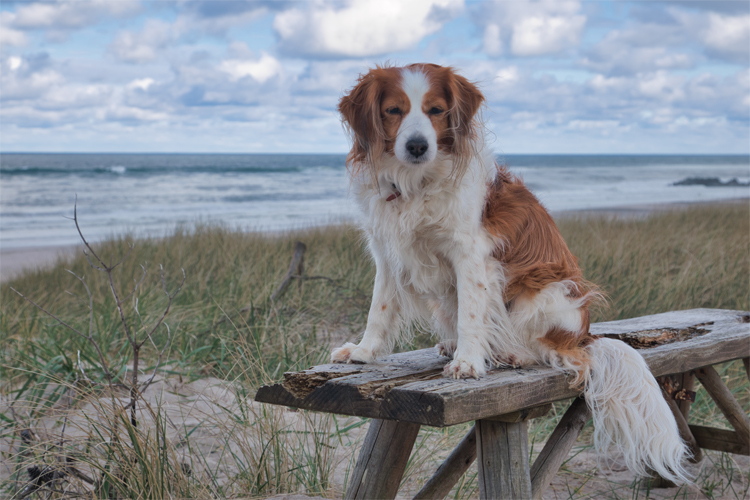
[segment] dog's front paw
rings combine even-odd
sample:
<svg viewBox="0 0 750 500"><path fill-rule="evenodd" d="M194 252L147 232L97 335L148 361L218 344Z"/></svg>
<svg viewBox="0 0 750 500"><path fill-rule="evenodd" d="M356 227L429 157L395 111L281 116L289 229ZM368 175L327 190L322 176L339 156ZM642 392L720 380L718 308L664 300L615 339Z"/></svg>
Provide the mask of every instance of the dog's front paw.
<svg viewBox="0 0 750 500"><path fill-rule="evenodd" d="M352 343L346 343L341 347L333 350L331 354L331 361L335 363L358 363L362 364L371 363L375 358L373 351Z"/></svg>
<svg viewBox="0 0 750 500"><path fill-rule="evenodd" d="M485 362L483 358L475 359L471 359L460 357L458 357L444 367L443 375L447 377L456 379L473 378L478 379L486 374Z"/></svg>
<svg viewBox="0 0 750 500"><path fill-rule="evenodd" d="M439 356L450 357L452 358L457 348L457 340L446 340L436 344L435 348L437 349Z"/></svg>

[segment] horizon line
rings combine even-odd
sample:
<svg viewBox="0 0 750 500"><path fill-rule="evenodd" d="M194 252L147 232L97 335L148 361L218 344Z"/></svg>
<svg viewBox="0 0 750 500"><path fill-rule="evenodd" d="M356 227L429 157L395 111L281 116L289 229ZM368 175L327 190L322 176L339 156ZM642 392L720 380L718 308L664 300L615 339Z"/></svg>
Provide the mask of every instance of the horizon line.
<svg viewBox="0 0 750 500"><path fill-rule="evenodd" d="M0 151L0 155L7 154L57 154L64 155L68 154L93 155L97 154L108 155L207 155L330 155L345 155L349 152L293 152L289 153L281 152L167 152L141 151L129 152L123 151ZM711 153L661 152L653 153L612 152L604 153L580 152L531 153L527 152L495 152L496 156L516 155L535 156L746 156L750 157L750 152L736 153Z"/></svg>

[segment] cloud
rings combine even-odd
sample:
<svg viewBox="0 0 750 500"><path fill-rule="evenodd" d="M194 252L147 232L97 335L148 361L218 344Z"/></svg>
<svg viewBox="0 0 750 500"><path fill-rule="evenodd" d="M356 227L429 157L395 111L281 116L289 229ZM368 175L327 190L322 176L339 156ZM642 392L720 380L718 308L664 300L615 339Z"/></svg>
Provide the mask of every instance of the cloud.
<svg viewBox="0 0 750 500"><path fill-rule="evenodd" d="M509 48L511 53L518 56L537 56L557 53L578 44L584 27L588 18L579 12L581 7L578 1L541 0L537 1L505 2L486 2L475 12L475 19L483 29L483 49L488 55L495 56L502 54L505 48Z"/></svg>
<svg viewBox="0 0 750 500"><path fill-rule="evenodd" d="M259 0L204 0L198 1L188 0L179 3L180 13L174 24L175 31L186 37L196 37L203 34L219 37L225 37L228 30L236 26L242 26L252 23L268 13L286 7L289 3L285 1Z"/></svg>
<svg viewBox="0 0 750 500"><path fill-rule="evenodd" d="M280 49L286 54L319 57L364 57L405 50L413 47L426 36L438 31L445 23L459 13L463 7L463 0L411 0L407 2L398 0L351 0L343 4L320 0L301 8L296 7L277 14L273 26L280 40Z"/></svg>
<svg viewBox="0 0 750 500"><path fill-rule="evenodd" d="M0 97L3 103L21 100L33 100L41 97L56 86L63 84L65 80L61 73L52 68L49 56L46 52L24 56L9 56L2 61L2 71L0 71L0 86L3 90Z"/></svg>
<svg viewBox="0 0 750 500"><path fill-rule="evenodd" d="M16 14L8 11L0 11L0 46L15 46L17 47L26 45L28 39L22 30L15 29L12 27L16 18Z"/></svg>
<svg viewBox="0 0 750 500"><path fill-rule="evenodd" d="M657 1L651 0L655 3L658 3L692 9L705 10L716 12L722 12L730 14L735 13L750 13L750 5L747 1L729 0L692 0L688 1L682 0L663 0Z"/></svg>
<svg viewBox="0 0 750 500"><path fill-rule="evenodd" d="M250 77L261 83L280 73L282 67L279 61L263 51L259 59L231 59L222 61L219 66L219 69L230 75L231 81L236 81L245 77Z"/></svg>
<svg viewBox="0 0 750 500"><path fill-rule="evenodd" d="M673 25L635 23L622 29L610 31L594 46L584 51L580 64L589 69L609 74L634 74L648 71L672 69L686 69L694 67L699 57L686 46L685 32L681 26Z"/></svg>
<svg viewBox="0 0 750 500"><path fill-rule="evenodd" d="M746 151L750 105L750 71L745 61L749 12L726 4L712 10L713 3L637 2L615 10L584 2L543 0L470 3L470 19L460 18L463 0L377 2L373 0L311 0L307 2L195 0L144 3L139 17L114 24L111 19L132 15L108 0L63 1L43 4L11 3L0 12L0 74L3 146L33 150L60 148L192 150L287 150L290 135L297 151L344 150L346 142L335 105L376 57L428 60L457 67L471 80L478 81L489 102L486 117L502 151L647 151L680 151ZM68 33L81 30L66 46L49 49L50 33ZM108 45L109 57L100 58L101 47ZM75 12L77 5L89 7L89 12Z"/></svg>
<svg viewBox="0 0 750 500"><path fill-rule="evenodd" d="M109 52L121 61L133 63L142 63L155 60L158 56L160 51L175 39L176 35L171 24L157 19L148 19L140 32L120 31L108 48Z"/></svg>
<svg viewBox="0 0 750 500"><path fill-rule="evenodd" d="M729 14L707 11L713 2L666 2L647 3L643 2L634 7L633 20L626 21L621 28L611 30L594 46L585 50L581 64L596 71L614 74L634 74L642 72L666 69L692 69L707 59L737 63L746 66L750 63L750 7L744 2L732 2L743 6L744 13L736 14L729 4L717 2L716 6L724 8Z"/></svg>
<svg viewBox="0 0 750 500"><path fill-rule="evenodd" d="M94 25L103 19L112 17L117 18L129 17L140 12L140 2L133 0L62 0L55 2L21 2L12 14L5 11L0 14L0 40L15 46L23 45L26 41L23 32L30 30L44 30L49 40L60 40L65 38L69 32L85 28Z"/></svg>
<svg viewBox="0 0 750 500"><path fill-rule="evenodd" d="M746 65L750 62L750 14L740 15L727 15L711 12L707 14L688 12L678 9L671 9L672 14L682 25L685 30L700 41L709 55Z"/></svg>

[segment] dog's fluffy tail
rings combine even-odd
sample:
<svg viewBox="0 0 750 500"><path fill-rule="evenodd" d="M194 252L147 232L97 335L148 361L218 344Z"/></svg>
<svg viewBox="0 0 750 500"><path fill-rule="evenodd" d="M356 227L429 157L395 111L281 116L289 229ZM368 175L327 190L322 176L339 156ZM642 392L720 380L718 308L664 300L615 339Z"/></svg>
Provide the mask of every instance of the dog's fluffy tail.
<svg viewBox="0 0 750 500"><path fill-rule="evenodd" d="M678 484L690 482L689 475L682 464L689 455L689 451L679 435L677 424L655 380L641 355L624 342L605 338L598 338L587 347L590 358L590 368L585 375L585 396L593 415L595 448L604 455L612 444L621 451L627 466L631 471L644 476L649 474L649 469Z"/></svg>

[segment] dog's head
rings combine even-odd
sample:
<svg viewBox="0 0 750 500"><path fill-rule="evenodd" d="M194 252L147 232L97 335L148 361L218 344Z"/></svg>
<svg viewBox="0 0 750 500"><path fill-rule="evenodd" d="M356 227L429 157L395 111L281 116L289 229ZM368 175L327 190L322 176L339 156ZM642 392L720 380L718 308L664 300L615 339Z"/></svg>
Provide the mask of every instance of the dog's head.
<svg viewBox="0 0 750 500"><path fill-rule="evenodd" d="M361 76L353 89L341 99L339 106L344 122L353 134L353 146L347 161L355 170L364 165L376 167L384 155L394 156L402 165L417 166L432 163L440 152L451 155L454 162L454 172L460 176L467 165L468 157L472 154L476 127L475 116L484 99L476 86L450 68L429 64L415 64L404 67L378 67Z"/></svg>

